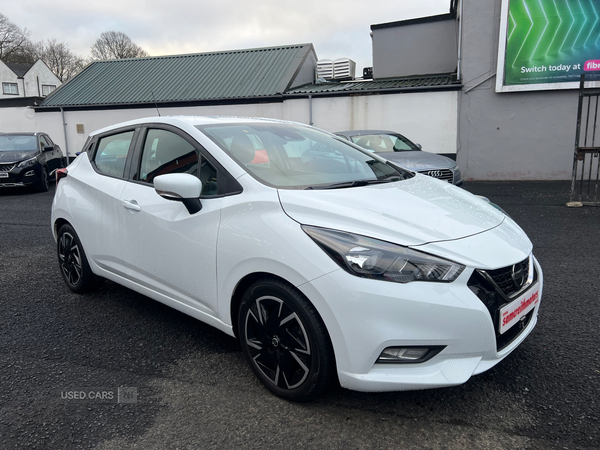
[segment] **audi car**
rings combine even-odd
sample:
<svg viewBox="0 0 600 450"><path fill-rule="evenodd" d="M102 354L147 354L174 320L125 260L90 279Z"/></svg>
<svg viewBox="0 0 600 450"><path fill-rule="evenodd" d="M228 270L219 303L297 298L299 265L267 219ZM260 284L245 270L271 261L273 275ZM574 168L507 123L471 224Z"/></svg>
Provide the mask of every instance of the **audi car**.
<svg viewBox="0 0 600 450"><path fill-rule="evenodd" d="M157 300L237 338L256 377L273 393L288 400L307 401L324 392L336 379L343 388L374 392L432 388L461 384L505 359L535 328L542 295L543 275L527 236L512 219L485 201L447 182L400 168L375 154L318 129L300 124L266 119L184 116L143 118L92 132L81 154L65 169L59 169L50 223L56 243L58 265L66 286L76 293L89 292L109 280Z"/></svg>
<svg viewBox="0 0 600 450"><path fill-rule="evenodd" d="M422 151L420 144L415 144L403 135L392 131L378 130L355 130L338 132L335 134L375 153L383 158L410 170L426 175L443 180L458 186L463 184L462 175L455 161L442 155Z"/></svg>
<svg viewBox="0 0 600 450"><path fill-rule="evenodd" d="M52 141L48 135L40 132L22 133L0 133L0 187L32 186L41 191L49 191L49 178L55 175L56 170L63 167L63 156L60 147Z"/></svg>

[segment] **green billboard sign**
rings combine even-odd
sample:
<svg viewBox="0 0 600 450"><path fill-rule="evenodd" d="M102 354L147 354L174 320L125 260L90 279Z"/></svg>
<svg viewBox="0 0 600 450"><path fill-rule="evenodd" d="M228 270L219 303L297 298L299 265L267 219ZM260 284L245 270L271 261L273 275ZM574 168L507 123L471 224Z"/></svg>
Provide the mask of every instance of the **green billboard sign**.
<svg viewBox="0 0 600 450"><path fill-rule="evenodd" d="M504 38L504 48L500 47L504 54L499 54L504 71L503 86L536 85L545 85L545 89L572 87L563 84L577 82L583 72L600 70L600 0L505 0L503 7L501 42ZM546 85L560 82L561 86L552 87Z"/></svg>

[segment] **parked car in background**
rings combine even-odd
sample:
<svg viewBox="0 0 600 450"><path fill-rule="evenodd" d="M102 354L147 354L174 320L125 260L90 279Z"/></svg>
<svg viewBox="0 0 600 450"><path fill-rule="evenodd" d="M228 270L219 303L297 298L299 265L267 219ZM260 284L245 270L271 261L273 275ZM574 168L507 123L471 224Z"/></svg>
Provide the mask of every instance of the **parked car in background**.
<svg viewBox="0 0 600 450"><path fill-rule="evenodd" d="M377 130L355 130L336 132L335 134L373 152L386 159L407 169L443 180L458 186L463 184L462 175L455 161L449 158L433 153L422 151L420 145L414 143L404 136L393 131Z"/></svg>
<svg viewBox="0 0 600 450"><path fill-rule="evenodd" d="M532 253L532 243L516 223L488 202L450 184L397 167L373 153L311 126L265 119L198 117L152 117L119 124L92 133L83 151L68 168L59 170L51 218L61 276L72 291L83 294L109 279L181 311L236 337L256 377L274 394L290 400L307 401L322 393L335 376L345 388L363 391L393 391L458 385L496 365L518 347L534 328L542 294L543 273Z"/></svg>
<svg viewBox="0 0 600 450"><path fill-rule="evenodd" d="M22 133L0 133L0 187L32 186L41 191L49 191L49 178L53 176L58 168L63 167L63 156L60 147L52 141L48 135L40 132Z"/></svg>

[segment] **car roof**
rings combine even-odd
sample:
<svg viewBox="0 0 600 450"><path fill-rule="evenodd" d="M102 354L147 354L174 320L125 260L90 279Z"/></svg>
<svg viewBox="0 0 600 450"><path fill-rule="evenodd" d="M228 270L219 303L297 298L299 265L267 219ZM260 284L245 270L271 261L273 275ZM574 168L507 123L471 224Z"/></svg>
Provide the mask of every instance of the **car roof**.
<svg viewBox="0 0 600 450"><path fill-rule="evenodd" d="M0 136L37 136L46 133L38 132L0 132Z"/></svg>
<svg viewBox="0 0 600 450"><path fill-rule="evenodd" d="M347 136L373 135L383 134L396 135L402 135L399 133L394 131L384 130L349 130L347 131L340 131L333 133L336 134L341 134Z"/></svg>
<svg viewBox="0 0 600 450"><path fill-rule="evenodd" d="M230 116L188 116L180 115L178 116L161 116L147 117L117 124L106 127L92 132L89 136L94 136L115 129L135 125L150 123L157 123L168 124L177 126L186 125L196 126L199 125L226 124L263 123L284 123L300 125L305 125L294 122L274 119Z"/></svg>

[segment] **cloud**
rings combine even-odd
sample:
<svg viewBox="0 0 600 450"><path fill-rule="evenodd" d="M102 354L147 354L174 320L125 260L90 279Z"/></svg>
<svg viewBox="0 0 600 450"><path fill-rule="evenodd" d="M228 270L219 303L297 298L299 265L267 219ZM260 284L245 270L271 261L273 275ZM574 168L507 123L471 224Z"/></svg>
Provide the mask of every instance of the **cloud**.
<svg viewBox="0 0 600 450"><path fill-rule="evenodd" d="M193 53L313 42L319 58L349 57L357 62L357 74L362 73L362 66L371 65L371 52L370 25L448 12L451 0L373 0L360 2L311 0L300 2L288 0L265 0L252 2L239 0L221 0L217 2L203 0L192 2L185 0L150 0L106 1L56 0L50 2L38 0L26 0L18 2L5 2L2 12L13 22L30 30L32 39L36 41L54 38L69 45L74 52L82 56L88 56L90 47L103 31L113 30L124 32L136 43L153 55Z"/></svg>

